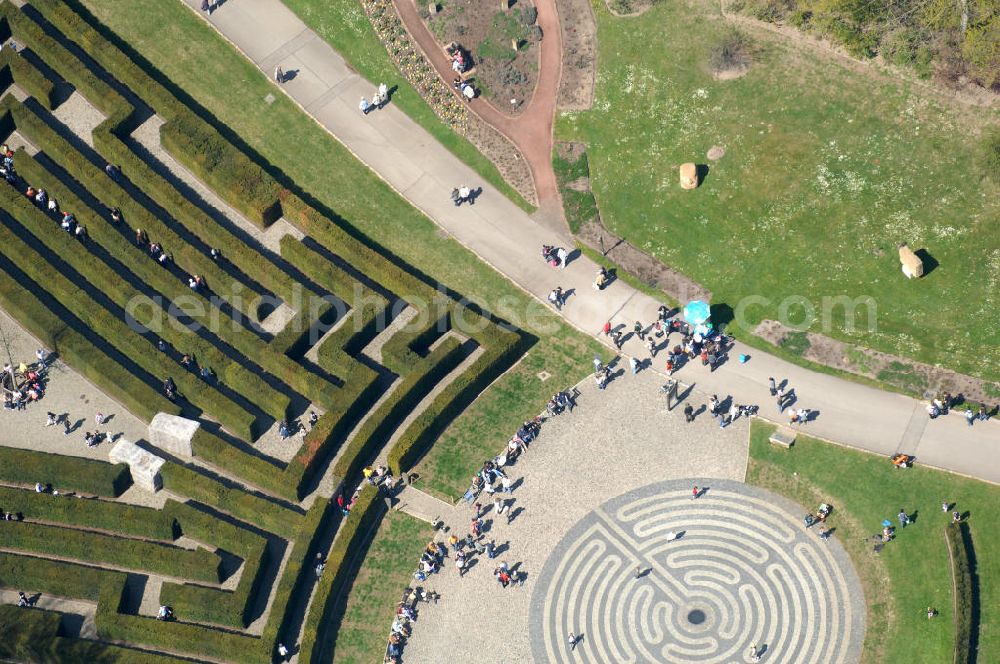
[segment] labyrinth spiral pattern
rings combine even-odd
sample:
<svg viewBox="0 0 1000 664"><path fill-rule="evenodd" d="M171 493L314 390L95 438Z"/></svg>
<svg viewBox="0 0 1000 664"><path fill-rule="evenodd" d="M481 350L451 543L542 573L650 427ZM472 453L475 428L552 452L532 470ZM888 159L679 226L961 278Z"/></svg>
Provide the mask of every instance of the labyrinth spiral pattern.
<svg viewBox="0 0 1000 664"><path fill-rule="evenodd" d="M768 492L735 481L663 481L610 500L576 524L554 550L543 569L531 603L532 650L537 664L568 661L620 664L646 662L717 664L750 661L750 644L762 649L761 662L796 664L848 664L858 661L864 634L864 600L858 579L846 553L835 540L821 540L816 529L803 528L805 509ZM692 501L691 488L695 484L709 487L705 494ZM571 656L567 636L571 632L582 636ZM682 534L671 542L670 532Z"/></svg>

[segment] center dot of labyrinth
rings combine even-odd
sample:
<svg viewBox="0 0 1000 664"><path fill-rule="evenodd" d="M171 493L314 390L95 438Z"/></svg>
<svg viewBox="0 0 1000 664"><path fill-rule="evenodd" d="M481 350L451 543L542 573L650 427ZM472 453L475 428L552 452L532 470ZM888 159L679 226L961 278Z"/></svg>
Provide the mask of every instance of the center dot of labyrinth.
<svg viewBox="0 0 1000 664"><path fill-rule="evenodd" d="M834 538L820 539L816 530L805 530L802 517L808 509L764 490L734 481L662 481L611 499L576 523L553 550L539 577L531 602L531 644L537 664L567 661L622 664L631 662L708 663L749 662L751 645L755 644L762 662L794 664L847 664L859 661L865 626L864 594L847 554ZM708 489L695 500L690 495L694 483ZM570 631L579 637L572 656L568 639Z"/></svg>

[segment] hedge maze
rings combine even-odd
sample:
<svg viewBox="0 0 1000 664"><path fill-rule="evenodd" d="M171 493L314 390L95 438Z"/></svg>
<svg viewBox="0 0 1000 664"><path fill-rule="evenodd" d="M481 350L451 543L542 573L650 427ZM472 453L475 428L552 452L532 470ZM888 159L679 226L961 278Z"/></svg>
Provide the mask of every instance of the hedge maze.
<svg viewBox="0 0 1000 664"><path fill-rule="evenodd" d="M272 661L279 642L300 647L299 661L328 661L333 651L328 617L350 577L349 550L376 527L386 507L374 489L362 490L346 518L330 498L359 486L362 468L381 458L395 474L410 469L449 422L525 352L527 338L437 288L335 218L311 206L291 184L278 179L150 68L116 46L122 43L71 2L36 0L22 6L0 1L0 38L17 46L0 49L0 139L14 151L14 173L0 187L0 306L78 372L146 423L162 412L199 421L190 459L141 444L167 460L161 471L167 503L158 509L120 501L133 480L127 466L0 446L0 509L24 515L24 521L0 524L0 589L59 598L92 606L92 624L69 636L58 612L0 605L0 657L31 661ZM90 132L58 119L69 99L103 118ZM145 123L155 123L168 164L133 136ZM295 426L313 411L319 420L279 443L273 442L280 424ZM222 212L188 186L194 177L232 210ZM59 205L55 210L26 196L27 188L42 189ZM177 620L155 620L160 604L172 606ZM50 482L60 495L35 492L35 481ZM327 560L317 581L316 558ZM60 227L69 212L76 223Z"/></svg>

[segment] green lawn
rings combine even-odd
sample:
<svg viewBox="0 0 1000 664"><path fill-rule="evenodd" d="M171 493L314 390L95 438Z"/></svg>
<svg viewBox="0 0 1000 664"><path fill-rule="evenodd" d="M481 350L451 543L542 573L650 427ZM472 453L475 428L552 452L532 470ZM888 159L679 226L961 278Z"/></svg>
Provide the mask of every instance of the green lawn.
<svg viewBox="0 0 1000 664"><path fill-rule="evenodd" d="M819 317L810 328L844 340L995 380L1000 379L1000 326L993 324L1000 301L1000 189L981 178L974 164L983 125L1000 123L1000 112L937 102L926 91L845 68L838 59L811 54L807 49L756 34L758 51L749 74L736 80L715 81L706 67L711 43L727 30L727 23L716 16L718 4L662 0L639 18L616 19L597 1L599 64L595 103L590 111L561 114L557 122L557 139L587 142L591 182L604 223L613 231L713 290L715 301L734 308L749 295L767 298L766 304L748 300L744 316L751 327L764 318L779 318L780 304L787 297L807 298ZM877 330L845 330L843 309L838 306L823 325L823 296L874 297L877 304ZM898 266L896 244L903 241L928 252L940 264L922 280L905 280ZM681 191L676 167L683 162L707 163L706 152L714 145L725 146L726 155L711 167L700 189ZM804 305L791 300L785 319L798 325L803 319Z"/></svg>
<svg viewBox="0 0 1000 664"><path fill-rule="evenodd" d="M306 191L397 256L471 300L538 338L523 363L503 377L449 428L423 464L440 487L461 487L482 462L506 443L509 427L542 410L547 399L559 388L574 383L589 373L591 359L603 346L565 325L547 305L529 297L452 239L441 236L437 226L388 187L289 100L280 93L272 105L263 99L275 90L269 80L182 3L157 0L83 0L85 6L195 100ZM487 411L498 428L489 439L475 412ZM534 375L543 369L553 376L544 383ZM177 43L184 43L185 58L176 57ZM447 463L437 462L439 454L450 457Z"/></svg>
<svg viewBox="0 0 1000 664"><path fill-rule="evenodd" d="M863 662L893 664L900 662L951 662L954 637L951 570L943 528L951 518L941 512L941 503L946 500L956 504L955 509L969 513L980 587L981 622L979 648L979 662L993 661L1000 649L1000 621L994 608L1000 606L1000 540L995 536L1000 528L1000 487L921 467L898 471L885 457L855 451L799 435L791 451L776 447L766 441L773 427L755 420L751 429L750 460L746 481L785 495L810 508L824 501L832 504L835 512L826 523L836 529L835 536L849 552L864 586L868 610ZM897 530L897 538L876 555L863 539L881 530L881 520L888 518L895 523L900 507L917 516L913 524ZM925 612L929 604L940 611L939 617L928 621Z"/></svg>
<svg viewBox="0 0 1000 664"><path fill-rule="evenodd" d="M337 634L334 652L334 661L343 664L367 664L378 661L385 649L396 606L405 588L410 584L421 554L433 533L430 525L404 513L391 511L383 519L349 591L346 606Z"/></svg>
<svg viewBox="0 0 1000 664"><path fill-rule="evenodd" d="M411 85L402 77L375 33L358 0L284 0L284 4L297 14L304 23L335 48L363 77L375 83L382 82L400 87L392 96L392 102L418 123L447 148L518 205L529 212L534 210L502 177L496 167L467 140L444 125Z"/></svg>

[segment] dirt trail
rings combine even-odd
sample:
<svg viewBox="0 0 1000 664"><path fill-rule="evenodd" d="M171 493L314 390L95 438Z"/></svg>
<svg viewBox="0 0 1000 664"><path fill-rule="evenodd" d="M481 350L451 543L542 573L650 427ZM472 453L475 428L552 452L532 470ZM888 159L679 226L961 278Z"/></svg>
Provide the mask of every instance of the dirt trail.
<svg viewBox="0 0 1000 664"><path fill-rule="evenodd" d="M562 44L559 19L554 0L534 0L537 11L537 24L542 30L543 38L540 43L539 74L535 90L524 111L517 118L506 115L481 97L468 102L471 110L514 143L526 161L531 172L540 207L559 199L557 184L551 161L553 120L561 73ZM414 0L393 0L401 20L412 37L428 58L444 82L450 87L454 76L450 60L418 14Z"/></svg>

